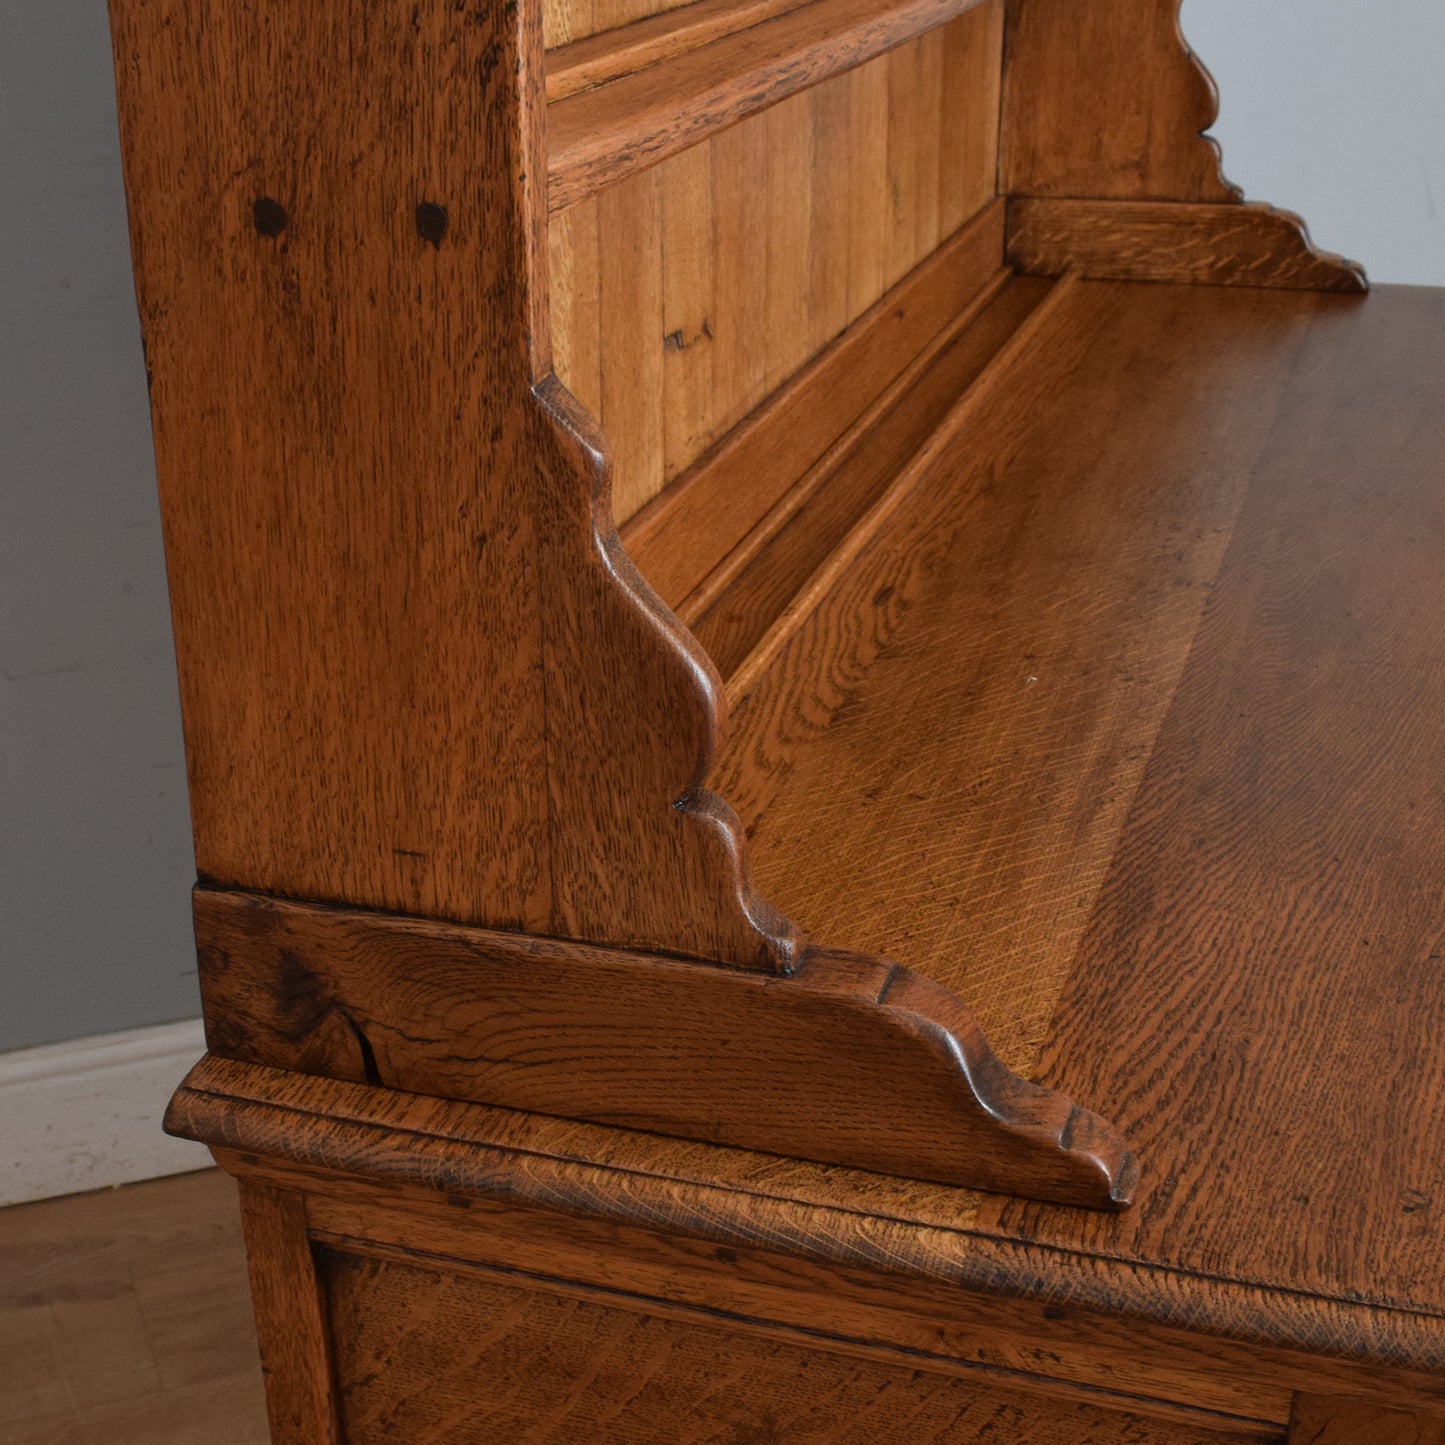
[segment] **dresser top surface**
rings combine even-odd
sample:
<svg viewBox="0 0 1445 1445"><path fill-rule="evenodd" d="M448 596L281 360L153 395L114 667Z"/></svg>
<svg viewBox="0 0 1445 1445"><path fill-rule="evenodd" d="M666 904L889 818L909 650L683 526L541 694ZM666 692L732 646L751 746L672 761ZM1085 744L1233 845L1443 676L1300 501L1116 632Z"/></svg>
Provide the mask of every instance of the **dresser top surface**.
<svg viewBox="0 0 1445 1445"><path fill-rule="evenodd" d="M880 951L947 984L975 1011L1007 1061L1116 1122L1142 1161L1135 1207L1117 1216L988 1198L973 1227L1000 1238L1268 1290L1434 1315L1445 1311L1439 1249L1445 1194L1445 417L1445 292L1384 288L1367 298L1085 282L1072 311L1089 340L1058 372L1027 432L978 449L968 434L874 540L735 718L718 785L748 820L763 888L826 944Z"/></svg>
<svg viewBox="0 0 1445 1445"><path fill-rule="evenodd" d="M357 1170L396 1186L525 1204L946 1286L963 1286L1121 1320L1437 1375L1445 1371L1445 1278L1438 1244L1445 1201L1445 874L1445 408L1445 293L1383 289L1364 299L1085 282L1071 317L1088 341L1044 381L1045 405L986 454L964 436L875 541L816 614L735 719L719 782L750 823L763 886L827 945L879 950L950 985L986 1024L1007 1061L1112 1119L1138 1154L1144 1174L1132 1209L1102 1214L208 1059L177 1098L184 1131L308 1168Z"/></svg>

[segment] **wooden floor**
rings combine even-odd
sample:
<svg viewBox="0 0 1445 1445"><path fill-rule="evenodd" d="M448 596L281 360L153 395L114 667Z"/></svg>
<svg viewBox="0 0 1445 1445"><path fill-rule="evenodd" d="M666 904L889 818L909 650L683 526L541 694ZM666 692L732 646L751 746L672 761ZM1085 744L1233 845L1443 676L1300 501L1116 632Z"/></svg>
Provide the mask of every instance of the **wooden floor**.
<svg viewBox="0 0 1445 1445"><path fill-rule="evenodd" d="M215 1170L0 1210L0 1440L10 1445L256 1445L268 1442L262 1385L248 1294L235 1185Z"/></svg>

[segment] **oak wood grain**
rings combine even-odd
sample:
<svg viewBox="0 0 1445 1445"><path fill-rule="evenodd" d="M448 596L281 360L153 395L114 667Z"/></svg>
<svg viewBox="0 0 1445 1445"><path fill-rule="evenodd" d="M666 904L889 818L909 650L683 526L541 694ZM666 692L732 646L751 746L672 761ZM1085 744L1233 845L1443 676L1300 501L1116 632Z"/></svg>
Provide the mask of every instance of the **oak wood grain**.
<svg viewBox="0 0 1445 1445"><path fill-rule="evenodd" d="M784 979L380 915L198 889L195 916L210 1047L230 1058L412 1091L625 1125L877 1170L1108 1208L1127 1206L1136 1166L1104 1121L1003 1071L968 1016L942 989L883 960L808 952L793 974Z"/></svg>
<svg viewBox="0 0 1445 1445"><path fill-rule="evenodd" d="M242 1180L239 1187L242 1220L273 1445L340 1445L341 1437L330 1352L332 1336L324 1293L310 1245L304 1194L252 1180Z"/></svg>
<svg viewBox="0 0 1445 1445"><path fill-rule="evenodd" d="M1361 266L1315 247L1299 217L1266 206L1016 198L1009 202L1008 253L1011 263L1027 274L1057 275L1072 269L1088 277L1177 283L1275 287L1359 294L1368 288Z"/></svg>
<svg viewBox="0 0 1445 1445"><path fill-rule="evenodd" d="M717 9L705 0L542 0L544 42L549 52L559 52L588 38L597 37L599 50L605 51L615 44L612 35L651 22L657 30L673 29L684 36L697 25L694 11L712 12L712 19L717 20ZM737 5L738 0L729 0L729 5Z"/></svg>
<svg viewBox="0 0 1445 1445"><path fill-rule="evenodd" d="M1050 1032L1040 1076L1121 1114L1155 1181L1125 1230L1093 1231L1082 1219L1004 1208L993 1221L1009 1234L1221 1277L1249 1278L1439 1319L1445 1311L1438 1245L1445 1153L1445 978L1440 971L1445 754L1445 654L1439 645L1445 606L1445 513L1439 461L1445 442L1437 379L1445 372L1445 292L1386 287L1365 299L1271 297L1281 316L1297 306L1311 319L1298 360L1283 381L1264 449L1245 470L1247 490L1191 653L1134 799ZM1208 311L1207 292L1183 292L1196 320Z"/></svg>
<svg viewBox="0 0 1445 1445"><path fill-rule="evenodd" d="M1413 1412L1387 1410L1375 1402L1301 1394L1295 1397L1288 1438L1289 1445L1366 1445L1369 1441L1383 1445L1441 1445L1445 1440L1445 1414L1429 1416Z"/></svg>
<svg viewBox="0 0 1445 1445"><path fill-rule="evenodd" d="M1179 28L1180 0L1008 0L1000 191L1021 196L1215 202L1237 202L1241 194L1220 175L1218 145L1205 133L1217 118L1218 98L1212 79L1190 50Z"/></svg>
<svg viewBox="0 0 1445 1445"><path fill-rule="evenodd" d="M1212 1352L1208 1341L1195 1340L1186 1348L1153 1335L1144 1354L1125 1328L1052 1311L1025 1320L1019 1302L829 1268L759 1246L730 1247L577 1215L565 1216L456 1193L445 1195L364 1178L306 1173L276 1162L253 1164L225 1149L217 1157L243 1175L306 1187L311 1236L319 1243L359 1252L425 1254L564 1291L607 1291L626 1306L670 1318L700 1311L727 1318L729 1328L753 1338L795 1340L800 1330L831 1351L1024 1388L1055 1398L1078 1399L1083 1392L1126 1397L1120 1408L1177 1423L1199 1410L1281 1432L1290 1416L1291 1390L1275 1364Z"/></svg>
<svg viewBox="0 0 1445 1445"><path fill-rule="evenodd" d="M551 304L558 376L596 416L613 452L613 513L623 524L882 298L885 292L951 242L957 230L992 203L995 193L1000 0L988 0L940 29L935 43L949 56L949 89L927 96L884 56L801 93L553 217L550 240L555 280ZM940 197L943 181L908 188L907 247L889 248L887 219L900 205L887 164L890 127L949 157L948 208ZM697 377L686 413L668 412L662 395L685 375ZM755 468L734 475L740 513L749 507ZM670 578L643 571L671 603ZM1001 263L1001 241L978 281L978 287ZM954 314L939 297L934 331ZM912 40L898 54L918 52L926 40ZM593 379L594 356L605 377ZM710 258L698 249L710 237Z"/></svg>
<svg viewBox="0 0 1445 1445"><path fill-rule="evenodd" d="M995 201L877 301L827 347L725 435L621 529L622 540L639 569L669 605L678 608L834 445L850 424L866 412L951 319L963 314L1002 269L1003 203ZM748 289L741 245L726 272L718 259L719 290L729 294Z"/></svg>
<svg viewBox="0 0 1445 1445"><path fill-rule="evenodd" d="M1150 750L1174 693L1232 525L1314 305L1311 297L1249 291L1198 292L1082 282L1063 300L1045 331L872 539L841 572L734 713L718 780L748 819L764 878L800 919L827 919L833 931L939 979L971 1005L1011 1068L1032 1071ZM1148 369L1148 389L1122 382Z"/></svg>
<svg viewBox="0 0 1445 1445"><path fill-rule="evenodd" d="M1100 1399L1040 1397L991 1381L932 1375L906 1365L834 1355L802 1337L759 1342L729 1329L725 1319L661 1318L618 1308L611 1298L547 1292L476 1274L453 1273L437 1261L403 1255L380 1258L327 1249L321 1256L333 1312L354 1323L337 1335L337 1368L348 1439L359 1445L404 1438L415 1445L476 1445L499 1438L562 1442L578 1435L639 1445L689 1445L730 1440L797 1442L801 1445L862 1445L866 1442L981 1442L1006 1437L1017 1445L1120 1445L1146 1436L1162 1445L1207 1445L1211 1442L1279 1440L1279 1434L1219 1420L1220 1429L1140 1418Z"/></svg>
<svg viewBox="0 0 1445 1445"><path fill-rule="evenodd" d="M678 609L734 691L731 680L793 601L934 436L967 391L984 376L1050 290L1048 284L1015 279L988 293L929 344L848 428Z"/></svg>
<svg viewBox="0 0 1445 1445"><path fill-rule="evenodd" d="M725 595L732 595L740 578L773 546L800 534L804 545L811 530L804 518L811 504L829 504L842 513L844 529L862 509L855 496L851 507L845 477L851 461L879 425L890 420L895 407L905 406L922 436L930 434L926 420L920 427L918 413L926 410L926 400L915 396L923 383L936 383L931 375L936 362L952 357L966 333L972 340L976 366L984 369L994 358L988 341L1011 331L1012 312L1027 310L1028 282L1017 286L1010 270L1001 267L962 312L952 318L878 393L859 414L850 420L817 459L777 497L776 501L677 605L678 615L695 629ZM890 475L907 453L891 455ZM1008 297L1009 304L1001 304L1004 291L1022 293ZM776 611L759 610L769 621ZM718 511L725 518L730 510L719 504Z"/></svg>
<svg viewBox="0 0 1445 1445"><path fill-rule="evenodd" d="M604 84L557 100L548 107L547 181L550 207L559 210L828 78L854 68L963 13L981 0L909 0L888 4L875 0L811 0L806 4Z"/></svg>
<svg viewBox="0 0 1445 1445"><path fill-rule="evenodd" d="M1390 1407L1445 1400L1445 1320L1200 1275L1010 1241L978 1230L978 1196L941 1186L317 1078L207 1057L172 1101L172 1124L208 1141L228 1170L308 1193L308 1220L321 1232L397 1243L544 1274L564 1267L573 1279L809 1325L823 1315L861 1339L1085 1382L1285 1424L1291 1391L1353 1396ZM977 1350L1002 1335L1018 1342L1000 1355Z"/></svg>
<svg viewBox="0 0 1445 1445"><path fill-rule="evenodd" d="M546 97L550 103L716 41L805 4L810 0L695 0L688 4L617 27L609 28L546 51Z"/></svg>
<svg viewBox="0 0 1445 1445"><path fill-rule="evenodd" d="M189 0L118 0L112 12L138 292L146 341L200 874L226 883L568 936L581 934L764 969L787 968L798 941L746 882L745 844L727 807L699 786L715 747L716 683L704 657L636 575L615 539L601 438L549 371L537 8L462 12L440 0L379 13L356 2L318 10L261 2L213 20ZM353 89L370 97L361 109L335 102Z"/></svg>

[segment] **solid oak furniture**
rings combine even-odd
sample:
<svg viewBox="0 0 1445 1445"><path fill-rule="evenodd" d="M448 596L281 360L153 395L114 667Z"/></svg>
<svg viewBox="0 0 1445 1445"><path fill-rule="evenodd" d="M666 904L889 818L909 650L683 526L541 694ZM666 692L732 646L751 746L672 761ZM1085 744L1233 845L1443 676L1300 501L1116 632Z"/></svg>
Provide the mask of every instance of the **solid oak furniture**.
<svg viewBox="0 0 1445 1445"><path fill-rule="evenodd" d="M1445 413L1445 293L1364 292L1359 268L1314 250L1297 219L1244 203L1218 172L1212 86L1179 37L1177 0L555 0L324 0L111 0L124 142L185 716L198 866L195 918L210 1045L168 1118L239 1178L273 1434L278 1442L1445 1441L1445 883Z"/></svg>

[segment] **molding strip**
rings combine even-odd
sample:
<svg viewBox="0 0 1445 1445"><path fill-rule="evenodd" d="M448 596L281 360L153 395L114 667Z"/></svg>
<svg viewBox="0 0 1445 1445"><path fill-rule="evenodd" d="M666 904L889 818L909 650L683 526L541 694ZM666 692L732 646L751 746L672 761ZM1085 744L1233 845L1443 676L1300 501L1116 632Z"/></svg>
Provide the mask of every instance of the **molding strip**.
<svg viewBox="0 0 1445 1445"><path fill-rule="evenodd" d="M4 1121L5 1148L0 1160L0 1205L10 1205L207 1168L212 1164L208 1151L191 1142L168 1137L162 1132L162 1117L175 1083L206 1049L201 1019L190 1019L0 1054L0 1116Z"/></svg>
<svg viewBox="0 0 1445 1445"><path fill-rule="evenodd" d="M1009 262L1026 274L1054 276L1075 270L1086 278L1297 289L1358 294L1369 288L1361 266L1315 247L1301 218L1262 204L1202 204L1146 201L1048 199L1015 196L1008 203L1007 251Z"/></svg>

